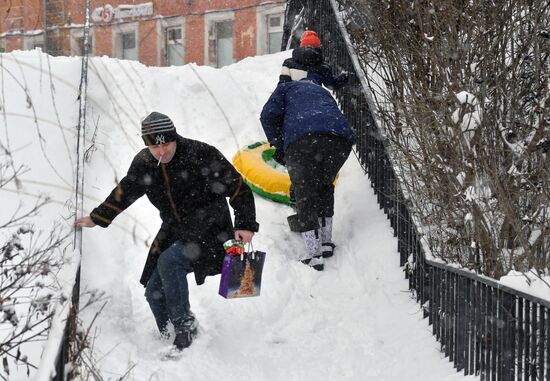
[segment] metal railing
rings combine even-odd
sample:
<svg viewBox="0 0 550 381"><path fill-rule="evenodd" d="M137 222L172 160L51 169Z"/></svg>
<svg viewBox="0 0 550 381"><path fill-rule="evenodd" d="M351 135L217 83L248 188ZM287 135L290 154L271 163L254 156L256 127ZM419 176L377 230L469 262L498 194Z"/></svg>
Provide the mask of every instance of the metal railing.
<svg viewBox="0 0 550 381"><path fill-rule="evenodd" d="M287 4L284 43L291 40L291 47L295 47L297 39L291 32L300 33L304 29L315 30L321 39L324 56L335 72L346 71L351 74L349 84L335 93L343 112L353 126L356 134L356 156L370 179L380 205L389 219L397 239L401 266L405 266L410 288L419 302L436 338L441 344L441 350L454 365L457 371L463 371L465 375L479 375L481 380L550 380L550 303L505 286L493 280L470 271L456 268L426 258L420 235L408 208L389 154L390 145L371 112L377 109L372 99L366 77L352 46L350 38L341 15L343 10L336 0L289 0ZM295 21L301 24L299 28L293 28ZM354 9L344 9L350 13Z"/></svg>

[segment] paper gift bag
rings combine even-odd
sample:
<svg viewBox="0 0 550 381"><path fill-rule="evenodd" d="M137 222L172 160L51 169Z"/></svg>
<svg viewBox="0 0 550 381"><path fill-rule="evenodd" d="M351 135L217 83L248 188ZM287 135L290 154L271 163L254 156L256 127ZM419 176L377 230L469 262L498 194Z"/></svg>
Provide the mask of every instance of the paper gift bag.
<svg viewBox="0 0 550 381"><path fill-rule="evenodd" d="M219 294L227 299L234 298L260 296L262 271L265 259L265 253L258 251L244 252L244 244L242 250L233 248L226 248L226 253L223 264L219 289Z"/></svg>

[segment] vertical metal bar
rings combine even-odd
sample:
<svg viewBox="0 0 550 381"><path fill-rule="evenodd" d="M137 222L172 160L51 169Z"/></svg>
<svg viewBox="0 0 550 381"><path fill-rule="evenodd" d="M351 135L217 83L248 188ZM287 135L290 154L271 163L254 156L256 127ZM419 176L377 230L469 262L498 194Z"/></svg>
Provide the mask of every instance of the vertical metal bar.
<svg viewBox="0 0 550 381"><path fill-rule="evenodd" d="M495 301L495 328L497 340L496 341L495 358L496 356L496 371L494 379L499 381L502 380L503 372L502 362L503 358L503 352L504 340L503 336L505 323L503 313L503 292L497 288L495 291L496 296Z"/></svg>
<svg viewBox="0 0 550 381"><path fill-rule="evenodd" d="M514 381L514 379L516 356L515 358L515 351L516 321L516 296L504 291L503 306L503 312L505 324L504 331L504 338L505 338L502 358L503 364L503 368L504 380Z"/></svg>
<svg viewBox="0 0 550 381"><path fill-rule="evenodd" d="M435 275L433 266L428 266L429 276L432 281L430 285L430 294L431 296L429 301L429 305L428 312L429 312L428 317L428 324L433 326L432 327L432 332L434 328L433 324L434 324L433 308L434 310L435 303L433 295L433 282Z"/></svg>
<svg viewBox="0 0 550 381"><path fill-rule="evenodd" d="M481 381L485 381L487 376L486 356L487 350L488 335L487 328L487 286L482 283L481 288L480 319L480 332L479 339L480 337L479 353L480 373L480 377Z"/></svg>
<svg viewBox="0 0 550 381"><path fill-rule="evenodd" d="M449 336L449 345L450 353L449 360L455 363L455 346L456 324L457 319L456 316L456 305L457 277L455 273L451 273L450 291L449 308L450 313L449 314L449 329L450 327Z"/></svg>
<svg viewBox="0 0 550 381"><path fill-rule="evenodd" d="M452 309L453 303L453 293L454 289L453 280L453 275L451 272L447 272L448 274L447 297L446 304L447 302L446 313L446 325L447 327L446 332L447 344L449 360L452 361L453 341L453 313Z"/></svg>
<svg viewBox="0 0 550 381"><path fill-rule="evenodd" d="M419 277L420 271L419 264L417 260L418 256L419 245L417 244L419 238L417 234L414 234L413 239L414 245L412 249L413 251L412 259L413 265L413 277L412 277L414 285L415 290L419 290ZM416 299L418 302L418 292L416 294Z"/></svg>
<svg viewBox="0 0 550 381"><path fill-rule="evenodd" d="M531 317L530 340L530 346L531 344L530 353L530 376L532 380L536 380L536 370L537 360L536 362L537 354L537 323L538 325L537 316L537 304L533 302L531 304Z"/></svg>
<svg viewBox="0 0 550 381"><path fill-rule="evenodd" d="M468 322L468 358L466 362L468 371L465 375L475 374L475 339L477 335L476 324L476 296L477 298L476 292L477 282L473 280L469 280L468 305L470 312Z"/></svg>
<svg viewBox="0 0 550 381"><path fill-rule="evenodd" d="M490 358L487 359L487 363L489 366L491 372L491 376L490 380L495 381L496 379L495 375L496 371L496 363L497 341L498 340L496 327L497 323L497 319L496 308L497 299L496 290L492 287L488 287L489 291L489 310L490 308L489 317L489 329L491 341L490 340L489 350Z"/></svg>
<svg viewBox="0 0 550 381"><path fill-rule="evenodd" d="M424 281L424 271L423 262L421 258L421 250L420 239L417 239L416 243L414 260L415 264L416 274L416 291L417 289L416 297L417 295L416 301L419 302L422 297Z"/></svg>
<svg viewBox="0 0 550 381"><path fill-rule="evenodd" d="M503 313L503 301L504 293L500 290L496 289L497 296L497 318L496 323L497 337L496 360L496 379L499 381L503 380L503 370L504 346L505 342L504 333L505 323Z"/></svg>
<svg viewBox="0 0 550 381"><path fill-rule="evenodd" d="M523 369L524 347L524 299L519 296L517 304L518 304L517 308L518 312L517 317L517 376L519 381L523 380Z"/></svg>
<svg viewBox="0 0 550 381"><path fill-rule="evenodd" d="M441 286L441 269L434 267L435 277L434 286L433 284L434 291L433 296L434 294L433 302L434 300L433 312L434 320L433 327L433 331L435 335L437 340L441 342L441 327L440 323L442 287Z"/></svg>
<svg viewBox="0 0 550 381"><path fill-rule="evenodd" d="M402 249L400 259L400 265L403 266L406 262L408 257L409 249L409 238L411 230L410 221L408 213L405 206L403 205L401 210L402 214L401 216L403 220L402 243Z"/></svg>
<svg viewBox="0 0 550 381"><path fill-rule="evenodd" d="M421 303L419 304L422 305L422 301L424 298L424 288L426 277L424 265L424 261L421 260L420 255L420 250L418 250L418 255L416 259L416 266L418 273L418 289L417 287L418 292L416 295L416 301Z"/></svg>
<svg viewBox="0 0 550 381"><path fill-rule="evenodd" d="M507 381L513 379L514 360L513 345L512 346L513 338L515 333L513 329L514 322L513 317L513 310L514 302L513 297L510 293L503 292L501 295L502 300L501 307L501 316L503 324L501 355L501 365L499 371L499 379Z"/></svg>
<svg viewBox="0 0 550 381"><path fill-rule="evenodd" d="M547 333L545 329L545 323L546 325L545 316L545 309L543 305L539 305L539 315L538 328L539 326L538 332L539 332L537 340L538 344L538 354L537 358L538 374L538 379L543 381L545 370L545 338Z"/></svg>
<svg viewBox="0 0 550 381"><path fill-rule="evenodd" d="M399 232L398 236L400 247L399 251L400 255L400 258L402 258L404 254L404 247L403 243L404 237L404 233L407 225L406 224L404 217L404 211L405 207L404 202L404 198L401 194L397 208L398 215L397 216L398 220L399 220L398 224Z"/></svg>
<svg viewBox="0 0 550 381"><path fill-rule="evenodd" d="M525 381L528 381L530 378L530 371L529 373L530 363L530 336L531 324L530 301L526 300L524 302L524 363L523 376Z"/></svg>
<svg viewBox="0 0 550 381"><path fill-rule="evenodd" d="M422 256L421 262L422 266L422 292L420 302L422 306L426 306L426 303L430 304L431 298L431 286L432 280L430 270L430 266L425 262L423 254ZM423 308L423 318L426 318L428 316L427 312L425 308Z"/></svg>
<svg viewBox="0 0 550 381"><path fill-rule="evenodd" d="M384 153L382 157L382 162L384 170L383 183L383 200L382 198L383 203L382 205L384 212L387 218L387 216L388 210L387 205L389 177L390 175L386 157L385 151L384 149Z"/></svg>
<svg viewBox="0 0 550 381"><path fill-rule="evenodd" d="M473 316L472 299L473 287L474 283L473 279L464 278L465 284L465 288L464 305L465 311L464 338L464 370L468 369L468 374L471 374L470 367L470 363L472 336Z"/></svg>
<svg viewBox="0 0 550 381"><path fill-rule="evenodd" d="M465 368L465 345L467 332L466 328L467 324L466 297L467 279L458 275L457 280L458 291L457 289L457 325L456 334L456 366L458 372Z"/></svg>
<svg viewBox="0 0 550 381"><path fill-rule="evenodd" d="M485 354L484 352L485 360L485 367L486 379L489 380L491 379L491 344L493 340L491 329L492 316L491 315L491 304L493 300L492 288L489 286L485 287L486 304L485 308L487 312L486 311L485 318Z"/></svg>
<svg viewBox="0 0 550 381"><path fill-rule="evenodd" d="M448 344L448 312L447 308L448 304L448 282L449 284L448 275L448 271L442 269L442 301L441 310L442 314L441 319L441 347L446 357L449 355Z"/></svg>
<svg viewBox="0 0 550 381"><path fill-rule="evenodd" d="M545 334L544 340L546 344L545 364L546 374L546 381L550 381L550 368L549 370L550 364L550 310L547 308L545 308L545 314L546 318L545 323L546 328L545 330L546 336Z"/></svg>
<svg viewBox="0 0 550 381"><path fill-rule="evenodd" d="M473 375L480 375L480 357L481 349L480 347L482 331L481 326L481 322L482 288L482 284L476 281L475 283L474 290L473 308L474 308L474 328L473 332L474 338L474 371Z"/></svg>

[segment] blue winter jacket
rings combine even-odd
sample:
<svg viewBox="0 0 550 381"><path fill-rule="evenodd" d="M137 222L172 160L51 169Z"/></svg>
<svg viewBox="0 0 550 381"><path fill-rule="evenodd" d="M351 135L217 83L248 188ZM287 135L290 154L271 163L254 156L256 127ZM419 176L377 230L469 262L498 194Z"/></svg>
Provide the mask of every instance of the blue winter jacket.
<svg viewBox="0 0 550 381"><path fill-rule="evenodd" d="M336 135L353 142L353 132L349 123L339 109L337 103L329 92L313 80L304 79L304 80L280 83L265 104L261 113L260 120L268 141L278 149L286 150L290 145L309 133L314 133Z"/></svg>

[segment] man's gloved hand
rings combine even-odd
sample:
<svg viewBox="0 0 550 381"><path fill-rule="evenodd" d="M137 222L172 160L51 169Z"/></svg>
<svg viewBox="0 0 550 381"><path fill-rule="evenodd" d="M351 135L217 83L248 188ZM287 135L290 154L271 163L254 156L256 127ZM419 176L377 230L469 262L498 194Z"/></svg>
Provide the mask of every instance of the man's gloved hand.
<svg viewBox="0 0 550 381"><path fill-rule="evenodd" d="M284 155L284 151L283 151L280 149L276 149L272 157L278 164L285 165Z"/></svg>

